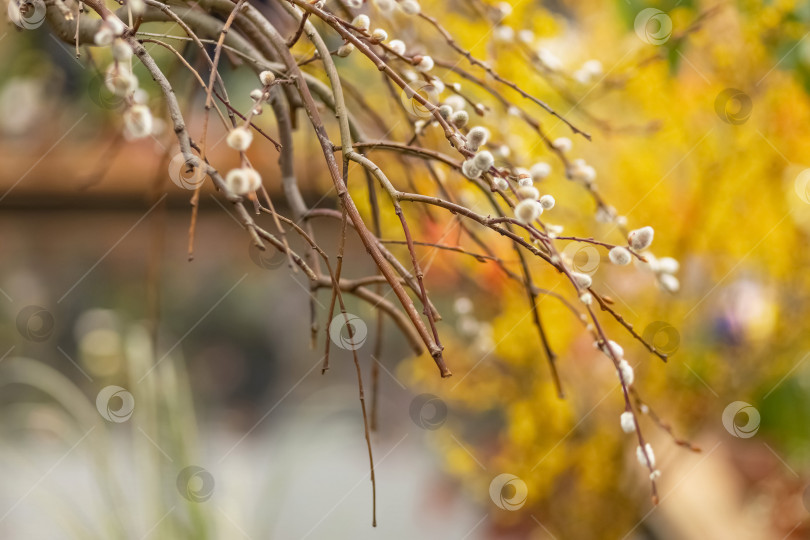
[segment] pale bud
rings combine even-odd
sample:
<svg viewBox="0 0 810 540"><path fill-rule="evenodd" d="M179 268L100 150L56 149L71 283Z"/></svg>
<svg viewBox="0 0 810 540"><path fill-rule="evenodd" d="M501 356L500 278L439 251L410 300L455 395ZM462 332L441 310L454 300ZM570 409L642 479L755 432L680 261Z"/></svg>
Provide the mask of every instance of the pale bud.
<svg viewBox="0 0 810 540"><path fill-rule="evenodd" d="M268 70L266 70L259 73L259 78L261 82L265 87L270 85L274 82L276 78L274 73Z"/></svg>
<svg viewBox="0 0 810 540"><path fill-rule="evenodd" d="M529 224L535 221L542 214L543 210L539 203L532 199L523 199L515 206L514 213L517 220L525 224Z"/></svg>
<svg viewBox="0 0 810 540"><path fill-rule="evenodd" d="M355 17L351 24L361 30L365 31L369 29L370 25L370 20L368 16L364 14L360 14Z"/></svg>
<svg viewBox="0 0 810 540"><path fill-rule="evenodd" d="M637 251L643 250L649 247L653 240L654 232L653 227L647 226L642 228L631 231L628 236L628 240L630 247Z"/></svg>
<svg viewBox="0 0 810 540"><path fill-rule="evenodd" d="M570 138L565 137L561 137L556 139L552 142L552 146L556 149L562 152L569 152L572 148L572 142Z"/></svg>
<svg viewBox="0 0 810 540"><path fill-rule="evenodd" d="M394 52L399 55L404 55L406 49L406 45L402 40L396 39L391 41L388 45L390 49Z"/></svg>
<svg viewBox="0 0 810 540"><path fill-rule="evenodd" d="M612 263L618 265L626 265L630 263L632 259L631 253L625 248L620 246L616 246L609 251L609 258Z"/></svg>
<svg viewBox="0 0 810 540"><path fill-rule="evenodd" d="M476 167L473 160L468 160L462 163L462 172L467 178L474 179L480 177L482 173L480 169Z"/></svg>
<svg viewBox="0 0 810 540"><path fill-rule="evenodd" d="M425 55L420 58L419 62L415 64L415 69L421 72L427 72L433 69L435 64L433 59L429 56Z"/></svg>
<svg viewBox="0 0 810 540"><path fill-rule="evenodd" d="M592 285L592 278L587 274L582 273L578 272L571 272L571 276L574 282L578 288L587 289Z"/></svg>
<svg viewBox="0 0 810 540"><path fill-rule="evenodd" d="M504 178L500 177L494 177L493 182L495 188L504 191L502 190L507 190L509 186L507 181Z"/></svg>
<svg viewBox="0 0 810 540"><path fill-rule="evenodd" d="M421 7L419 3L415 0L402 0L399 4L399 6L404 13L410 15L414 15L420 13Z"/></svg>
<svg viewBox="0 0 810 540"><path fill-rule="evenodd" d="M134 139L146 137L152 133L153 123L153 119L149 109L146 105L135 104L128 108L124 113L125 134Z"/></svg>
<svg viewBox="0 0 810 540"><path fill-rule="evenodd" d="M637 446L637 458L639 462L642 466L651 468L655 468L655 457L652 448L648 442L644 448Z"/></svg>
<svg viewBox="0 0 810 540"><path fill-rule="evenodd" d="M250 168L237 168L229 171L224 179L229 190L238 195L244 195L256 191L261 185L261 178L258 172Z"/></svg>
<svg viewBox="0 0 810 540"><path fill-rule="evenodd" d="M677 292L680 288L680 283L677 277L667 273L659 275L659 281L662 288L668 292L673 293Z"/></svg>
<svg viewBox="0 0 810 540"><path fill-rule="evenodd" d="M556 202L553 196L547 194L540 197L539 201L544 210L550 210L555 206Z"/></svg>
<svg viewBox="0 0 810 540"><path fill-rule="evenodd" d="M539 191L535 187L531 186L522 186L518 188L517 192L520 197L524 199L530 199L534 200L538 199L539 195ZM542 208L542 202L541 205Z"/></svg>
<svg viewBox="0 0 810 540"><path fill-rule="evenodd" d="M490 167L494 164L494 158L492 154L488 151L485 150L478 153L473 157L473 161L476 167L477 168L483 171L488 171Z"/></svg>
<svg viewBox="0 0 810 540"><path fill-rule="evenodd" d="M621 414L620 421L621 426L622 430L626 433L632 433L635 429L635 423L633 413L629 411L626 411Z"/></svg>
<svg viewBox="0 0 810 540"><path fill-rule="evenodd" d="M230 131L226 139L227 145L235 150L242 152L246 151L249 147L253 139L253 134L249 129L240 126L235 128Z"/></svg>
<svg viewBox="0 0 810 540"><path fill-rule="evenodd" d="M634 371L632 367L625 359L621 359L618 364L619 370L620 375L623 382L626 386L632 385L634 381Z"/></svg>
<svg viewBox="0 0 810 540"><path fill-rule="evenodd" d="M459 110L454 113L451 117L450 121L455 127L460 128L467 124L469 119L469 115L464 110Z"/></svg>
<svg viewBox="0 0 810 540"><path fill-rule="evenodd" d="M549 176L551 172L551 166L547 163L543 162L539 162L530 167L530 175L534 181L538 182Z"/></svg>

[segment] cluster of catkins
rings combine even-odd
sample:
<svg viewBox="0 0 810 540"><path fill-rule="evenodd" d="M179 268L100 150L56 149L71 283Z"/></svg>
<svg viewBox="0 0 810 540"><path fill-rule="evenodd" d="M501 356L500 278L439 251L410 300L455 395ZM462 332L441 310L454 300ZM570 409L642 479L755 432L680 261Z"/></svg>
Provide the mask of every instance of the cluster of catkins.
<svg viewBox="0 0 810 540"><path fill-rule="evenodd" d="M233 128L226 137L226 144L233 149L239 151L242 157L243 167L232 169L225 175L225 182L228 189L236 195L246 195L256 192L261 186L262 180L260 175L249 163L244 153L252 143L253 134L250 128L250 119L254 116L261 115L263 108L263 103L269 99L269 89L276 79L274 74L269 71L263 71L258 75L262 86L251 91L250 96L254 104L243 125Z"/></svg>
<svg viewBox="0 0 810 540"><path fill-rule="evenodd" d="M94 37L95 44L101 46L110 46L113 61L106 70L105 77L105 85L110 92L117 96L124 98L126 109L123 114L125 136L130 139L135 139L147 137L155 132L156 124L147 105L148 95L144 90L140 89L137 77L133 74L132 63L133 49L127 41L122 38L127 29L126 25L114 15L110 15L102 21ZM136 2L129 4L131 10L136 11L141 4Z"/></svg>

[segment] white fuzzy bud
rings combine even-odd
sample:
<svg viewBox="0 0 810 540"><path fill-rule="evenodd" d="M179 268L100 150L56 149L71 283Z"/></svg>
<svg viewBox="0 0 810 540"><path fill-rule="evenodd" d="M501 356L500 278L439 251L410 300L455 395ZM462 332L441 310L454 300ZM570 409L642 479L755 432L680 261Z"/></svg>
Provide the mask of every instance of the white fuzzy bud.
<svg viewBox="0 0 810 540"><path fill-rule="evenodd" d="M467 178L474 179L480 177L482 173L480 169L476 167L473 160L468 160L462 163L462 172Z"/></svg>
<svg viewBox="0 0 810 540"><path fill-rule="evenodd" d="M572 148L572 142L570 138L565 137L561 137L556 139L552 142L552 146L556 149L562 152L569 152Z"/></svg>
<svg viewBox="0 0 810 540"><path fill-rule="evenodd" d="M635 423L633 413L629 411L626 411L621 414L620 421L621 427L624 433L632 433L635 429Z"/></svg>
<svg viewBox="0 0 810 540"><path fill-rule="evenodd" d="M485 150L478 153L473 157L473 161L476 167L484 171L488 171L490 167L494 164L494 158L492 154L488 151Z"/></svg>
<svg viewBox="0 0 810 540"><path fill-rule="evenodd" d="M339 57L347 57L355 50L355 46L351 43L345 43L337 49L335 54Z"/></svg>
<svg viewBox="0 0 810 540"><path fill-rule="evenodd" d="M434 61L431 56L423 55L420 59L415 65L415 69L421 72L428 72L434 68Z"/></svg>
<svg viewBox="0 0 810 540"><path fill-rule="evenodd" d="M675 259L671 257L663 257L659 259L658 258L655 270L662 273L669 274L674 274L678 272L680 268L679 262Z"/></svg>
<svg viewBox="0 0 810 540"><path fill-rule="evenodd" d="M394 9L396 5L395 0L374 0L373 3L376 8L382 13L387 15L391 13Z"/></svg>
<svg viewBox="0 0 810 540"><path fill-rule="evenodd" d="M133 53L132 49L126 41L120 38L116 38L113 43L111 49L112 55L115 60L119 62L123 62L127 61L131 58Z"/></svg>
<svg viewBox="0 0 810 540"><path fill-rule="evenodd" d="M609 258L612 263L618 265L626 265L630 263L632 259L631 253L625 248L620 246L616 246L609 251Z"/></svg>
<svg viewBox="0 0 810 540"><path fill-rule="evenodd" d="M626 386L631 386L634 381L634 371L632 367L625 359L621 359L618 364L619 370L620 375L623 382Z"/></svg>
<svg viewBox="0 0 810 540"><path fill-rule="evenodd" d="M525 44L530 44L534 41L535 37L534 33L531 30L525 29L518 31L518 40Z"/></svg>
<svg viewBox="0 0 810 540"><path fill-rule="evenodd" d="M646 249L651 245L654 237L654 231L652 227L648 226L631 231L628 236L628 240L629 244L634 250L639 251Z"/></svg>
<svg viewBox="0 0 810 540"><path fill-rule="evenodd" d="M126 26L116 15L112 15L107 17L104 22L109 26L112 31L114 36L119 36L123 34L126 30Z"/></svg>
<svg viewBox="0 0 810 540"><path fill-rule="evenodd" d="M592 284L592 278L587 274L582 273L578 272L571 272L571 276L576 285L580 288L585 289L589 288Z"/></svg>
<svg viewBox="0 0 810 540"><path fill-rule="evenodd" d="M108 24L102 23L95 34L93 39L95 44L99 46L106 46L111 44L115 36L112 30Z"/></svg>
<svg viewBox="0 0 810 540"><path fill-rule="evenodd" d="M226 139L228 146L235 150L242 152L248 149L253 139L253 134L249 129L240 126L235 128L230 131Z"/></svg>
<svg viewBox="0 0 810 540"><path fill-rule="evenodd" d="M579 180L588 184L592 183L596 178L596 170L591 166L581 160L577 160L572 167L570 172L571 176L574 180Z"/></svg>
<svg viewBox="0 0 810 540"><path fill-rule="evenodd" d="M603 352L607 353L608 349L612 353L613 357L618 360L622 359L624 355L624 350L619 344L612 340L608 340L608 346L602 346Z"/></svg>
<svg viewBox="0 0 810 540"><path fill-rule="evenodd" d="M237 168L229 171L224 179L229 190L238 195L244 195L258 190L261 185L261 178L258 172L250 168Z"/></svg>
<svg viewBox="0 0 810 540"><path fill-rule="evenodd" d="M396 39L391 41L388 45L392 51L399 55L403 55L406 51L406 45L402 40Z"/></svg>
<svg viewBox="0 0 810 540"><path fill-rule="evenodd" d="M496 189L503 190L507 190L509 186L507 181L504 178L500 177L494 177L493 182L493 184Z"/></svg>
<svg viewBox="0 0 810 540"><path fill-rule="evenodd" d="M652 448L648 442L644 448L638 446L636 451L637 453L637 458L639 462L642 466L651 468L655 468L655 457Z"/></svg>
<svg viewBox="0 0 810 540"><path fill-rule="evenodd" d="M146 8L146 4L145 4L144 0L127 0L127 4L129 8L133 15L141 15L145 12Z"/></svg>
<svg viewBox="0 0 810 540"><path fill-rule="evenodd" d="M402 0L399 4L399 6L403 12L409 15L414 15L420 13L421 7L419 3L415 0Z"/></svg>
<svg viewBox="0 0 810 540"><path fill-rule="evenodd" d="M522 186L518 188L517 192L520 197L524 199L528 199L537 200L539 196L539 191L535 187L531 186Z"/></svg>
<svg viewBox="0 0 810 540"><path fill-rule="evenodd" d="M509 26L505 25L498 25L493 31L493 36L496 41L503 43L510 43L514 42L515 38L515 32L513 28Z"/></svg>
<svg viewBox="0 0 810 540"><path fill-rule="evenodd" d="M455 111L459 111L464 110L466 106L466 102L461 96L457 95L452 95L445 100L445 104L451 107Z"/></svg>
<svg viewBox="0 0 810 540"><path fill-rule="evenodd" d="M262 101L266 98L264 98L265 94L262 90L257 88L258 89L253 89L250 93L250 97L255 101Z"/></svg>
<svg viewBox="0 0 810 540"><path fill-rule="evenodd" d="M111 64L108 68L105 75L105 86L114 94L118 96L124 96L128 95L136 90L138 86L138 80L130 70L122 64Z"/></svg>
<svg viewBox="0 0 810 540"><path fill-rule="evenodd" d="M549 210L554 207L556 202L553 196L547 194L540 197L539 201L544 210Z"/></svg>
<svg viewBox="0 0 810 540"><path fill-rule="evenodd" d="M474 147L476 151L480 146L485 145L489 137L489 131L485 128L480 126L476 126L471 128L467 135L467 143L468 147L472 148Z"/></svg>
<svg viewBox="0 0 810 540"><path fill-rule="evenodd" d="M377 42L382 42L388 40L388 32L381 28L375 28L371 34L372 39Z"/></svg>
<svg viewBox="0 0 810 540"><path fill-rule="evenodd" d="M445 105L441 105L438 109L440 114L445 120L449 120L453 114L453 110L451 106L444 104Z"/></svg>
<svg viewBox="0 0 810 540"><path fill-rule="evenodd" d="M354 9L358 9L362 7L363 1L361 0L347 0L346 3L348 7Z"/></svg>
<svg viewBox="0 0 810 540"><path fill-rule="evenodd" d="M125 131L126 135L134 139L146 137L152 133L153 125L153 120L150 109L146 105L135 104L125 111L123 117L124 117Z"/></svg>
<svg viewBox="0 0 810 540"><path fill-rule="evenodd" d="M538 182L549 176L551 172L551 167L548 163L542 162L538 162L531 167L529 172L531 176L534 181Z"/></svg>
<svg viewBox="0 0 810 540"><path fill-rule="evenodd" d="M276 78L274 73L268 70L260 72L259 76L260 82L261 80L262 85L267 86L271 85L275 80Z"/></svg>
<svg viewBox="0 0 810 540"><path fill-rule="evenodd" d="M673 276L674 275L664 273L659 276L659 281L662 288L668 292L673 293L677 292L680 288L680 283L677 277Z"/></svg>
<svg viewBox="0 0 810 540"><path fill-rule="evenodd" d="M587 61L583 64L581 69L593 77L597 77L602 75L603 71L603 67L601 61L594 59L592 59Z"/></svg>
<svg viewBox="0 0 810 540"><path fill-rule="evenodd" d="M361 30L366 31L370 28L370 20L368 16L364 14L360 14L355 17L351 24Z"/></svg>
<svg viewBox="0 0 810 540"><path fill-rule="evenodd" d="M515 206L514 213L517 220L525 224L529 224L535 221L542 214L543 210L539 203L532 199L523 199Z"/></svg>
<svg viewBox="0 0 810 540"><path fill-rule="evenodd" d="M591 305L593 301L593 297L590 292L584 292L579 298L582 303L586 305Z"/></svg>
<svg viewBox="0 0 810 540"><path fill-rule="evenodd" d="M137 89L133 91L132 98L133 102L139 104L146 104L149 99L149 95L145 90L141 89Z"/></svg>
<svg viewBox="0 0 810 540"><path fill-rule="evenodd" d="M468 120L469 120L469 116L467 112L462 110L454 112L450 119L451 124L456 127L460 128L467 124Z"/></svg>
<svg viewBox="0 0 810 540"><path fill-rule="evenodd" d="M541 63L545 65L549 70L554 71L560 70L562 67L562 63L556 55L549 50L545 48L539 48L537 52L538 57Z"/></svg>

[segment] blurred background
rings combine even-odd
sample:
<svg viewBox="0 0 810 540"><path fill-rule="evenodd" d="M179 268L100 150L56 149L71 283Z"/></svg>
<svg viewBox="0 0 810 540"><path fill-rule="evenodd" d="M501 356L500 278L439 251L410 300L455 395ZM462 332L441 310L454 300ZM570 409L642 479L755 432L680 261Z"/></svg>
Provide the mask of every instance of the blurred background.
<svg viewBox="0 0 810 540"><path fill-rule="evenodd" d="M636 461L634 442L618 428L623 400L613 371L576 318L550 295L540 302L567 395L558 400L521 292L492 263L425 247L426 285L444 319L440 326L452 378L440 379L429 356L414 357L394 326L387 323L379 359L372 355L372 338L359 351L367 396L373 365L379 376L377 431L373 434L378 527L371 528L372 493L352 353L333 347L331 371L320 375L330 294L316 295L320 328L317 346L309 346L309 284L281 255L253 251L231 208L208 188L201 192L193 261L188 256L191 193L170 180L171 132L126 142L121 134L120 103L105 90L94 53L80 57L42 27L20 30L10 22L0 30L0 354L0 537L9 538L530 538L770 539L810 537L810 363L808 241L810 230L810 1L549 2L422 2L424 12L439 16L461 44L594 135L592 143L575 137L573 154L596 167L600 192L633 227L655 227L654 253L680 260L680 292L669 294L643 269L609 267L576 246L567 254L586 269L628 322L670 356L664 364L610 320L604 323L636 368L636 386L650 410L641 420L661 470L658 507L651 504L647 474ZM573 234L617 241L616 226L599 222L588 194L555 171L541 186L559 201L550 218ZM296 166L307 203L336 209L336 198L309 130L296 132ZM494 137L518 155L551 160L538 138L502 110L490 115ZM274 148L254 144L249 155L282 213L286 213ZM349 85L388 96L374 67L351 57L339 64ZM236 108L246 109L256 76L225 63L222 70ZM203 98L164 50L153 51L182 95L201 108ZM346 276L359 277L373 272L361 243L349 236ZM323 249L334 256L339 236L333 222L315 224ZM439 241L446 229L416 212L421 240ZM388 21L366 5L362 9L396 35L412 32L400 14ZM236 154L217 142L210 158L222 171L237 164ZM553 291L560 283L547 267L531 266L538 284ZM461 177L447 180L469 207L480 203ZM160 96L140 67L135 69L158 117ZM349 298L348 310L374 328L375 312ZM564 125L538 113L551 137L570 135ZM410 179L419 187L432 185L417 166ZM392 213L385 221L387 238L399 238ZM481 16L483 9L500 10L499 23ZM380 103L379 115L393 114L396 103ZM275 134L269 112L256 121ZM700 447L699 453L677 445L672 436ZM588 60L599 60L601 70L582 71ZM430 54L452 58L446 47ZM202 121L190 115L192 133ZM404 262L408 252L391 246ZM212 128L213 143L225 135ZM673 432L658 428L655 415ZM506 245L497 252L515 258Z"/></svg>

